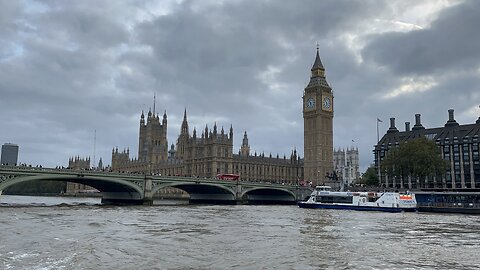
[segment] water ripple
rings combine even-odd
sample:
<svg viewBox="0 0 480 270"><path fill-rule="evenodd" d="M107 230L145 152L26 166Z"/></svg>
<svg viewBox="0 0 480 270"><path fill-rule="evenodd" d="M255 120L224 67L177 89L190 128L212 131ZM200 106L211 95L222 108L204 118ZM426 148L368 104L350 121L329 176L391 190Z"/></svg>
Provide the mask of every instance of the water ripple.
<svg viewBox="0 0 480 270"><path fill-rule="evenodd" d="M188 206L120 207L89 205L21 207L5 207L1 208L0 231L0 269L274 269L476 269L480 263L477 253L480 247L480 216L409 213L391 214L387 213L302 209L292 206Z"/></svg>

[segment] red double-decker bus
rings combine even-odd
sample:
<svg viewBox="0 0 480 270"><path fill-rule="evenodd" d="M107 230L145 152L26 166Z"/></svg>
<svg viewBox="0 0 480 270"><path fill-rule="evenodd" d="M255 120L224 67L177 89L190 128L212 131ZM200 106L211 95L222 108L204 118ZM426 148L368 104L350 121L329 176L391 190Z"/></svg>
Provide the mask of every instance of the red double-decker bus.
<svg viewBox="0 0 480 270"><path fill-rule="evenodd" d="M235 174L218 174L217 177L218 179L223 180L237 180L239 179L239 175Z"/></svg>

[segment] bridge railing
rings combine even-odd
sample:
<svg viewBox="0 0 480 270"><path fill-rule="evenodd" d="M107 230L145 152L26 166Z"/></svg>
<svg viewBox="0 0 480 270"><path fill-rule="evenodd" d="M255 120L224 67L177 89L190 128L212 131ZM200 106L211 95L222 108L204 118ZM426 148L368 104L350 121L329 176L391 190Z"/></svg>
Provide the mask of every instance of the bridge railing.
<svg viewBox="0 0 480 270"><path fill-rule="evenodd" d="M62 167L60 168L51 168L39 166L22 166L0 165L0 171L13 171L32 172L36 172L58 174L66 173L71 174L98 175L107 176L116 176L124 178L143 178L147 175L143 173L119 172L115 172L104 170L80 170ZM225 183L245 183L251 185L265 186L266 185L278 187L286 186L291 188L300 186L296 183L291 183L287 181L279 183L271 182L263 180L255 180L251 181L243 180L221 180L215 177L211 178L205 177L192 177L182 176L160 175L151 175L153 180L168 179L174 180L194 181L203 181Z"/></svg>

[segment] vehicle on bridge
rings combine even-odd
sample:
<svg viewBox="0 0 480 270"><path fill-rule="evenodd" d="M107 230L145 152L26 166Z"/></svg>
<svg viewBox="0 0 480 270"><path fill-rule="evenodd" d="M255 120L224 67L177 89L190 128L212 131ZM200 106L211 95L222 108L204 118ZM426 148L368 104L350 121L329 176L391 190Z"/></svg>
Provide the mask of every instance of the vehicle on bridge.
<svg viewBox="0 0 480 270"><path fill-rule="evenodd" d="M217 177L217 179L224 180L239 180L239 177L241 177L237 174L219 174L215 177Z"/></svg>

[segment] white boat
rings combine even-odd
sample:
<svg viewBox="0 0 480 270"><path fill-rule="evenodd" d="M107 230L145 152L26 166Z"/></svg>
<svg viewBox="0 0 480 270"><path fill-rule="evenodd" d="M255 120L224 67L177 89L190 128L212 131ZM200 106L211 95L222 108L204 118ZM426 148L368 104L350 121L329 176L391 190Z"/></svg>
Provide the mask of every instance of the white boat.
<svg viewBox="0 0 480 270"><path fill-rule="evenodd" d="M327 186L317 186L307 201L298 202L298 206L301 208L313 208L336 209L346 209L351 210L374 211L397 212L408 211L416 211L417 204L414 194L402 194L395 192L339 192L331 191L331 187Z"/></svg>

